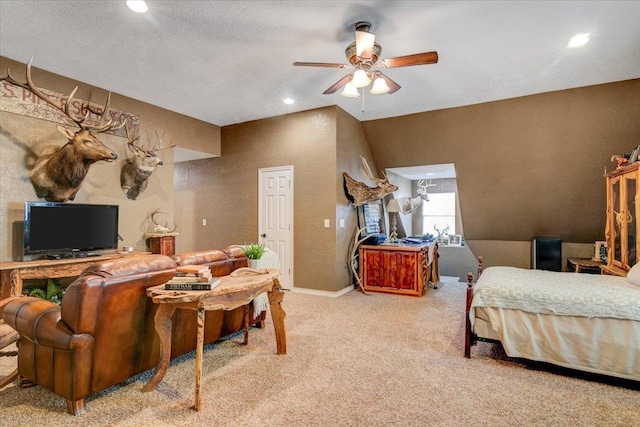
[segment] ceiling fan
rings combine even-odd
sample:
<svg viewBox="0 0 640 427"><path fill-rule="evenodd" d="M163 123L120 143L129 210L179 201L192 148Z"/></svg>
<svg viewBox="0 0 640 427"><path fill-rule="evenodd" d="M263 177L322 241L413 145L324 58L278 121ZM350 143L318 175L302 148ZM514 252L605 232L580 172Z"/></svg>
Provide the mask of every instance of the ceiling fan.
<svg viewBox="0 0 640 427"><path fill-rule="evenodd" d="M359 96L358 88L367 87L373 80L372 94L394 93L402 87L378 70L380 69L393 68L438 63L438 55L436 51L415 54L386 59L378 61L381 51L381 46L375 42L375 35L369 32L371 23L363 21L355 24L355 41L346 48L345 53L349 64L305 62L294 62L293 66L306 66L336 68L355 68L355 72L347 75L328 88L323 94L332 94L344 86L345 88L341 94L345 96L355 97Z"/></svg>

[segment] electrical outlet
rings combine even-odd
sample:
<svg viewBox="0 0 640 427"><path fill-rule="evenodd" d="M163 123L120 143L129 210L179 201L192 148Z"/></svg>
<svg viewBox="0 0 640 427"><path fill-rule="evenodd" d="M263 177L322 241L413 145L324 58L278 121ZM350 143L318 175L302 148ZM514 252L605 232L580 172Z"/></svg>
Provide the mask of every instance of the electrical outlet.
<svg viewBox="0 0 640 427"><path fill-rule="evenodd" d="M206 226L207 225L207 221L206 218L203 218L202 221L202 226Z"/></svg>
<svg viewBox="0 0 640 427"><path fill-rule="evenodd" d="M340 228L344 228L345 226L345 221L344 219L340 219L339 222L339 226Z"/></svg>
<svg viewBox="0 0 640 427"><path fill-rule="evenodd" d="M329 228L330 226L330 219L325 219L324 222L324 226L325 228Z"/></svg>

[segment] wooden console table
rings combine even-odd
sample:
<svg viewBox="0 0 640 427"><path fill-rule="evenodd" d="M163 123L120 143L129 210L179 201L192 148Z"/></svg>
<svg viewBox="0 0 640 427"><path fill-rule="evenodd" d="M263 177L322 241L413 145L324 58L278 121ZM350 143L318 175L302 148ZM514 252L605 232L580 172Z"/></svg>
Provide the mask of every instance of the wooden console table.
<svg viewBox="0 0 640 427"><path fill-rule="evenodd" d="M0 263L0 300L12 296L18 296L22 294L23 282L26 279L40 279L72 277L79 276L87 267L101 261L118 258L135 254L140 254L140 252L134 252L130 253L117 253L105 254L97 256L72 258L54 260L46 259L17 262L8 262Z"/></svg>
<svg viewBox="0 0 640 427"><path fill-rule="evenodd" d="M435 289L439 280L438 263L438 246L436 242L429 244L403 245L360 245L360 276L364 290L370 291L415 296L423 296L424 288L428 283L433 283Z"/></svg>
<svg viewBox="0 0 640 427"><path fill-rule="evenodd" d="M144 387L142 391L147 392L154 390L163 378L169 366L171 351L172 317L177 308L197 310L197 336L195 370L195 396L194 409L199 412L201 405L200 393L201 389L205 314L205 310L231 310L249 304L255 297L264 292L268 293L271 314L274 326L277 346L277 354L286 354L286 338L284 322L285 313L280 304L283 299L284 294L278 281L279 271L275 269L255 270L244 268L240 268L228 276L221 277L219 285L209 291L169 291L164 289L164 285L155 286L147 289L147 295L152 298L153 302L159 304L155 317L155 328L160 340L160 352L159 363L153 376Z"/></svg>

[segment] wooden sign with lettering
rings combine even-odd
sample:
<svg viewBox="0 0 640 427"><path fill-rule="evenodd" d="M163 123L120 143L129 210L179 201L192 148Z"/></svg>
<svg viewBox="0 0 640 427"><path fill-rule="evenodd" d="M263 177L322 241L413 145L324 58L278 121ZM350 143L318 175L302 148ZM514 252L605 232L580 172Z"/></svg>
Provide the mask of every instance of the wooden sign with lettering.
<svg viewBox="0 0 640 427"><path fill-rule="evenodd" d="M0 111L12 113L62 124L73 127L78 126L62 112L52 107L29 91L3 80L0 84ZM87 110L87 103L92 108L85 123L98 126L103 107L104 106L73 98L70 110L77 117L84 116ZM111 118L114 123L122 123L126 119L130 134L137 135L139 131L139 116L109 108L105 121ZM54 102L58 103L62 100L66 102L67 96L44 89L39 89ZM126 138L125 128L120 128L104 132Z"/></svg>

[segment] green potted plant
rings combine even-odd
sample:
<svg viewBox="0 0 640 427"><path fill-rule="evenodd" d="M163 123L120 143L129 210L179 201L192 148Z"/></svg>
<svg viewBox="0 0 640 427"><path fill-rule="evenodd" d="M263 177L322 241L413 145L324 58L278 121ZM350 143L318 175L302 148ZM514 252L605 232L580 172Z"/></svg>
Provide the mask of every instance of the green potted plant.
<svg viewBox="0 0 640 427"><path fill-rule="evenodd" d="M265 252L266 250L265 246L261 242L260 244L256 243L252 243L250 244L244 245L244 251L245 255L248 259L248 264L250 268L258 268L259 260Z"/></svg>

